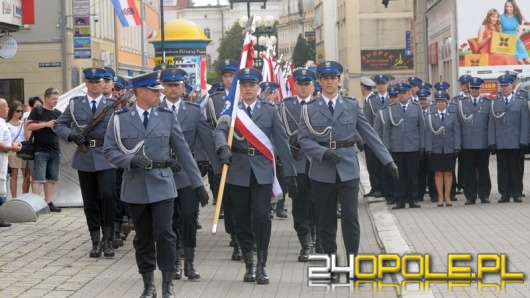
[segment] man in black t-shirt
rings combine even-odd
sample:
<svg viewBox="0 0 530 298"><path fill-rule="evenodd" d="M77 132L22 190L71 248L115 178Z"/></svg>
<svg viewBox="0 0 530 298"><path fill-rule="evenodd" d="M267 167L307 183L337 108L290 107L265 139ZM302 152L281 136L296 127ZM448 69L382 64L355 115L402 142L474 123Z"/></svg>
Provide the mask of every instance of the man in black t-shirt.
<svg viewBox="0 0 530 298"><path fill-rule="evenodd" d="M32 174L34 178L32 189L35 194L40 195L44 186L44 192L45 200L49 207L51 212L61 212L61 209L55 206L52 201L55 187L55 183L59 180L60 154L59 137L53 132L52 128L56 120L62 113L54 107L58 104L59 92L56 88L49 88L45 90L44 99L44 106L33 109L28 117L27 129L33 132L35 149L34 162L34 170Z"/></svg>

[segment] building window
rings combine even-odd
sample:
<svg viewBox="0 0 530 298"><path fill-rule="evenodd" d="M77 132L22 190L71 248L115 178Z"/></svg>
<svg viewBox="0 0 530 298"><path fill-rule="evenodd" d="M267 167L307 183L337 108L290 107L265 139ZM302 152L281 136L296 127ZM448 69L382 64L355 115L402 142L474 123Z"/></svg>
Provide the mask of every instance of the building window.
<svg viewBox="0 0 530 298"><path fill-rule="evenodd" d="M205 28L207 29L204 29L204 34L205 34L207 38L211 38L210 37L211 32L209 28Z"/></svg>
<svg viewBox="0 0 530 298"><path fill-rule="evenodd" d="M0 98L4 98L9 104L12 101L17 100L23 102L25 101L24 96L24 86L23 79L0 79Z"/></svg>

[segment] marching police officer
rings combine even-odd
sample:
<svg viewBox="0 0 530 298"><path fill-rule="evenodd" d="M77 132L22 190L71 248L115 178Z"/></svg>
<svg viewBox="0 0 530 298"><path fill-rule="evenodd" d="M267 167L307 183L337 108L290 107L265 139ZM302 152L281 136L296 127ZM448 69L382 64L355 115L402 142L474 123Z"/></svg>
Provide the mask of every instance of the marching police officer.
<svg viewBox="0 0 530 298"><path fill-rule="evenodd" d="M473 78L472 76L468 75L463 75L458 78L460 90L460 94L452 98L451 102L457 105L459 101L469 96L470 94L469 84Z"/></svg>
<svg viewBox="0 0 530 298"><path fill-rule="evenodd" d="M490 100L481 96L482 86L484 82L481 78L473 77L469 82L469 97L465 97L458 101L458 112L461 130L462 142L462 157L464 175L466 178L466 183L464 187L464 193L466 200L465 205L470 205L475 204L478 195L482 203L490 203L491 182L489 170L488 129L488 123L490 114L491 104Z"/></svg>
<svg viewBox="0 0 530 298"><path fill-rule="evenodd" d="M63 139L78 145L72 161L72 167L78 171L79 181L83 201L84 211L93 246L89 256L93 258L101 257L102 250L104 257L111 258L115 255L112 243L114 223L116 214L115 168L104 159L102 149L104 136L109 120L115 110L114 106L115 100L102 95L102 89L105 84L102 80L106 70L101 68L88 68L84 70L85 81L87 88L87 95L72 98L65 110L58 119L53 129L58 136ZM87 125L93 125L93 117L104 112L103 119L92 128L88 135L81 133ZM100 237L100 229L103 233L102 244Z"/></svg>
<svg viewBox="0 0 530 298"><path fill-rule="evenodd" d="M309 169L309 161L298 143L299 122L302 106L306 104L311 100L313 91L313 83L316 78L314 71L306 69L298 69L293 71L293 75L297 96L285 98L280 107L280 113L289 138L289 142L297 173L296 181L297 179L298 191L296 197L292 197L292 210L294 226L297 235L302 248L298 257L298 262L308 262L311 245L310 195L309 197L310 180L307 174Z"/></svg>
<svg viewBox="0 0 530 298"><path fill-rule="evenodd" d="M410 86L411 87L410 92L410 97L413 102L418 103L418 99L417 92L419 91L419 87L422 83L422 81L420 78L416 77L412 76L414 77L410 77L407 79Z"/></svg>
<svg viewBox="0 0 530 298"><path fill-rule="evenodd" d="M206 120L198 104L181 100L182 89L184 85L184 79L187 74L184 70L177 68L170 68L161 71L161 83L164 88L164 99L160 102L160 106L172 110L177 116L184 137L189 146L191 152L194 152L196 145L196 140L200 139L204 149L210 160L215 174L220 174L220 163L215 152L215 146L213 132L210 127L206 124ZM202 181L195 181L191 183L190 178L197 178L196 176L190 175L185 171L179 171L174 174L174 179L177 190L178 197L175 199L173 217L173 229L177 237L182 237L181 241L184 247L184 274L189 280L196 281L201 278L194 266L194 249L196 246L197 221L199 206L199 201L204 208L208 201L208 194L204 193L200 198L196 196L191 187L192 184L197 185ZM180 279L182 274L181 269L180 258L177 258L174 279ZM179 163L183 161L178 159Z"/></svg>
<svg viewBox="0 0 530 298"><path fill-rule="evenodd" d="M529 138L529 113L527 103L524 99L513 94L513 78L508 75L503 75L497 78L502 90L496 100L492 101L491 111L488 124L488 148L492 154L497 154L498 188L501 197L498 203L504 203L509 202L511 196L514 198L514 202L522 203L521 195L523 187L522 182L521 157L527 150Z"/></svg>
<svg viewBox="0 0 530 298"><path fill-rule="evenodd" d="M389 121L385 123L383 130L383 141L391 153L393 158L401 172L398 181L394 181L394 193L396 197L396 205L391 209L400 209L405 208L407 200L410 208L420 208L421 206L417 204L418 177L417 173L420 160L424 153L425 143L425 129L422 110L419 104L415 103L410 96L411 85L405 83L401 83L395 86L398 92L398 102L389 106Z"/></svg>
<svg viewBox="0 0 530 298"><path fill-rule="evenodd" d="M172 229L172 219L174 199L177 194L172 168L176 166L170 155L173 150L190 180L197 196L205 191L200 174L180 127L177 117L170 109L158 106L161 86L159 79L160 72L151 72L130 79L138 101L131 107L117 111L110 121L105 137L103 153L108 162L125 169L122 184L122 200L128 203L136 233L133 243L136 253L136 261L144 283L143 297L156 297L156 291L153 271L158 267L162 272L162 297L174 297L172 279L175 270L176 254L176 236Z"/></svg>
<svg viewBox="0 0 530 298"><path fill-rule="evenodd" d="M218 124L216 131L216 148L222 163L229 164L232 159L227 178L227 187L234 209L234 226L243 254L243 258L246 265L245 282L256 282L260 284L269 284L269 279L266 269L266 264L271 231L271 221L269 213L274 174L273 161L269 160L257 149L251 146L249 142L236 130L232 148L227 147L228 125L226 121ZM275 106L271 104L257 100L257 94L262 77L261 72L253 68L243 68L237 72L242 101L237 108L239 114L246 113L250 119L270 140L271 136L283 167L290 196L296 197L296 172L292 158L285 129ZM257 245L258 261L256 273L254 273L254 265L252 251L253 243Z"/></svg>
<svg viewBox="0 0 530 298"><path fill-rule="evenodd" d="M319 223L322 245L324 253L333 254L337 252L336 234L337 230L337 216L336 211L337 201L340 201L342 208L341 221L343 237L347 255L357 254L359 248L360 230L358 211L359 172L357 151L354 146L357 133L361 136L364 142L370 146L383 164L397 177L397 169L390 155L366 118L357 101L344 98L337 93L343 66L336 61L324 61L317 66L317 72L322 89L322 97L315 99L303 107L302 114L299 122L300 128L298 141L311 163L309 171L309 176L313 181L315 200ZM333 273L331 282L339 282L339 276Z"/></svg>

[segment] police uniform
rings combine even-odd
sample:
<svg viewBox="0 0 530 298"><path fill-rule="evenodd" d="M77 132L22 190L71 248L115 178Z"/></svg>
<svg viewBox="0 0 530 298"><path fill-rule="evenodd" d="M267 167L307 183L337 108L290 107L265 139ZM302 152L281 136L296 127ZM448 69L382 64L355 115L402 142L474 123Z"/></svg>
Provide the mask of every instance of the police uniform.
<svg viewBox="0 0 530 298"><path fill-rule="evenodd" d="M347 255L352 254L357 255L359 249L360 233L360 228L358 212L359 170L357 151L354 146L356 135L360 135L365 143L369 145L382 163L393 168L392 158L370 124L366 119L361 108L356 100L348 100L336 93L335 98L325 98L325 91L322 96L312 101L303 108L300 122L299 143L310 161L309 176L313 181L315 200L319 222L322 246L325 253L337 253L336 237L337 225L336 205L339 200L342 207L341 221L343 237ZM317 66L317 72L321 80L330 80L325 76L334 76L339 77L342 72L342 67L339 63L332 61L324 61ZM338 281L338 277L332 273L332 282Z"/></svg>
<svg viewBox="0 0 530 298"><path fill-rule="evenodd" d="M292 211L294 227L302 248L298 257L298 262L307 262L311 247L311 226L310 207L311 203L309 191L310 185L310 181L307 174L309 169L309 161L298 143L299 122L302 106L311 100L312 94L307 98L301 98L297 96L285 98L280 106L280 113L287 132L297 174L296 181L297 179L298 191L296 197L292 197ZM306 69L298 69L293 72L293 77L296 82L307 83L312 84L316 77L313 71Z"/></svg>
<svg viewBox="0 0 530 298"><path fill-rule="evenodd" d="M390 149L393 158L400 170L401 174L398 181L394 181L394 192L397 204L393 209L398 209L405 208L405 204L408 200L410 208L417 208L421 207L415 201L417 197L418 183L418 178L417 174L420 157L424 151L425 145L425 130L422 111L420 106L409 98L408 102L404 106L400 101L389 106L389 121L385 123L383 131L383 143ZM398 91L410 91L410 85L402 83L396 86Z"/></svg>
<svg viewBox="0 0 530 298"><path fill-rule="evenodd" d="M101 94L95 94L95 98L90 97L90 85L87 95L71 98L65 110L57 120L54 130L57 135L64 140L84 146L87 151L82 153L79 146L75 151L72 162L72 167L78 171L79 181L83 201L84 211L93 246L89 257L100 257L103 249L104 256L109 258L114 257L114 250L112 244L114 223L116 214L115 168L104 159L102 149L104 135L109 121L114 111L114 99L106 98ZM89 68L84 70L85 80L101 84L105 70L100 68ZM103 118L87 135L82 133L85 127L92 122L93 117L100 113L107 109ZM100 228L103 233L103 240L100 244Z"/></svg>
<svg viewBox="0 0 530 298"><path fill-rule="evenodd" d="M500 92L497 99L492 102L491 112L489 117L488 130L488 144L492 153L496 151L497 155L498 186L501 197L498 203L504 203L509 202L509 198L513 197L515 202L522 202L521 195L523 187L522 183L521 156L527 149L529 137L529 113L527 103L524 99L517 97L512 94L504 95ZM506 85L512 84L513 78L507 75L503 75L498 78L501 89Z"/></svg>
<svg viewBox="0 0 530 298"><path fill-rule="evenodd" d="M365 156L371 187L371 191L364 196L371 196L378 197L383 196L383 165L375 154L370 146L365 146ZM364 115L371 126L374 127L374 122L376 117L380 110L388 105L388 95L387 92L384 94L373 94L367 97L364 109ZM378 75L374 77L374 82L377 84L388 84L389 78L385 75Z"/></svg>
<svg viewBox="0 0 530 298"><path fill-rule="evenodd" d="M407 80L412 89L413 88L418 88L412 95L412 92L410 98L413 102L418 103L418 98L417 94L416 94L419 89L419 85L423 82L422 81L420 78L416 77L409 77Z"/></svg>
<svg viewBox="0 0 530 298"><path fill-rule="evenodd" d="M436 193L436 188L434 182L434 176L433 172L429 171L429 162L426 156L422 156L419 161L418 172L418 188L417 201L424 201L424 197L427 185L429 185L429 191L431 198L433 193ZM426 82L422 82L419 86L419 89L417 93L419 103L422 110L424 124L427 119L429 111L429 105L425 108L421 107L421 102L422 98L426 98L426 100L429 100L431 93L432 85Z"/></svg>
<svg viewBox="0 0 530 298"><path fill-rule="evenodd" d="M488 123L490 114L491 104L490 100L481 96L475 97L471 95L462 99L458 102L458 112L461 130L462 142L462 156L464 175L467 179L464 188L464 194L466 198L465 205L475 204L477 196L478 195L482 203L490 203L489 198L491 191L491 182L489 170L488 129ZM479 78L473 77L469 83L470 88L478 88L482 86L483 80Z"/></svg>
<svg viewBox="0 0 530 298"><path fill-rule="evenodd" d="M185 260L184 267L184 275L191 280L196 280L200 279L200 275L195 268L194 263L194 249L196 246L196 237L198 221L199 202L192 188L202 184L202 178L190 175L186 171L182 170L174 174L174 179L177 190L178 197L175 199L173 217L173 229L178 239L180 236L184 249ZM174 103L165 98L160 103L161 107L167 108L175 113L180 124L181 130L188 145L191 152L194 152L196 147L196 140L200 139L204 149L212 165L215 174L220 174L220 163L215 152L215 146L213 132L206 122L205 117L202 113L199 105L191 102L185 102L180 99ZM162 70L160 79L165 85L176 84L182 84L184 79L187 74L184 70L176 68ZM177 257L175 275L176 279L180 279L181 275L179 258ZM182 163L181 158L177 157L180 166ZM193 181L190 179L201 179Z"/></svg>
<svg viewBox="0 0 530 298"><path fill-rule="evenodd" d="M233 220L235 232L240 243L247 270L243 281L250 282L256 281L261 284L267 284L269 280L266 270L266 263L271 232L271 221L269 213L274 174L273 162L268 159L249 143L236 128L231 149L227 147L227 139L229 128L227 121L218 124L216 131L216 147L223 161L226 162L226 156L232 151L231 164L227 177L227 187L234 209L234 216ZM246 113L250 119L264 134L268 138L273 140L275 150L281 161L289 188L289 192L294 196L296 195L296 172L289 148L287 135L275 106L256 99L250 106L242 101L234 108L239 108L238 115ZM262 75L258 70L251 68L244 68L238 71L237 76L241 85L251 83L257 84L262 80ZM258 252L258 258L257 271L255 277L253 270L252 247L255 242Z"/></svg>
<svg viewBox="0 0 530 298"><path fill-rule="evenodd" d="M136 233L133 243L136 251L136 261L144 282L144 295L155 292L153 271L158 267L162 272L162 287L164 295L173 292L172 278L175 269L176 255L176 236L172 229L172 219L174 199L178 196L173 175L171 153L175 153L195 189L204 188L198 169L182 132L176 115L170 109L154 106L150 101L149 95L163 88L159 84L159 72L152 72L132 78L132 85L137 93L137 101L135 105L117 112L111 119L106 133L103 154L108 162L125 169L122 184L122 200L128 203ZM148 106L146 111L141 106Z"/></svg>
<svg viewBox="0 0 530 298"><path fill-rule="evenodd" d="M473 78L472 76L468 75L463 75L459 77L460 89L461 89L460 94L452 98L451 103L458 104L459 101L469 96L469 84Z"/></svg>

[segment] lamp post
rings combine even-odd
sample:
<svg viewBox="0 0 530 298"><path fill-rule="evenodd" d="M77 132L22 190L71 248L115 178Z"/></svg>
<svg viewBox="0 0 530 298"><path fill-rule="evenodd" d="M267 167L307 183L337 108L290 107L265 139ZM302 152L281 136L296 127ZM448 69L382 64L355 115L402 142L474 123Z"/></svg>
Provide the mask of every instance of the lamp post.
<svg viewBox="0 0 530 298"><path fill-rule="evenodd" d="M263 65L261 55L262 52L266 51L270 48L274 53L276 47L277 41L277 37L272 34L272 30L274 26L276 21L273 16L268 15L263 18L259 16L255 16L253 21L253 25L256 29L252 37L255 50L254 55L254 64L256 68L260 69ZM244 16L239 19L239 25L244 28L248 18Z"/></svg>

